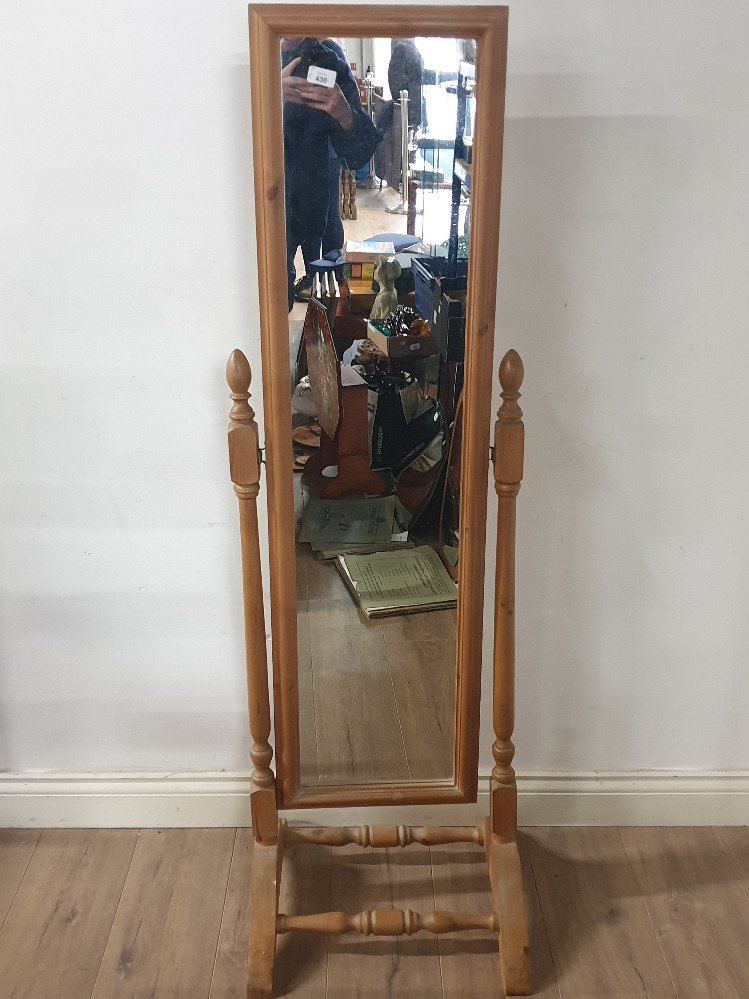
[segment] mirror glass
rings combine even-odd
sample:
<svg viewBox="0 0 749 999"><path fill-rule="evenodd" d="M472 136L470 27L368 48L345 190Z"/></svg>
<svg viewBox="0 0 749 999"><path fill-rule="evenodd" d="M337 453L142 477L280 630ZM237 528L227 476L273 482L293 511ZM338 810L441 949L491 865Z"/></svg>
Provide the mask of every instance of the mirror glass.
<svg viewBox="0 0 749 999"><path fill-rule="evenodd" d="M302 787L405 781L453 781L455 763L457 569L460 556L460 489L465 309L470 224L475 64L473 42L454 38L283 38L279 55L283 116L292 434L287 457L293 466L296 559L300 776Z"/></svg>

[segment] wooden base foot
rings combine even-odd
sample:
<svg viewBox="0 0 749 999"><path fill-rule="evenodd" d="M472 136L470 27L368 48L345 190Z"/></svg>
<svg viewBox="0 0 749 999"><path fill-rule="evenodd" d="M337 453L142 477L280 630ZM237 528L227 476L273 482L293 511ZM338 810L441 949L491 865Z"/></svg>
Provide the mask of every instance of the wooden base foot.
<svg viewBox="0 0 749 999"><path fill-rule="evenodd" d="M268 845L255 841L250 879L250 912L247 999L271 999L273 988L273 973L276 943L276 925L278 913L278 897L283 849L283 838L279 837L278 842Z"/></svg>
<svg viewBox="0 0 749 999"><path fill-rule="evenodd" d="M500 914L499 948L500 970L505 991L508 996L531 995L530 969L530 950L523 894L522 873L518 848L515 840L503 842L498 836L491 834L489 820L484 823L484 844L492 889L494 910Z"/></svg>

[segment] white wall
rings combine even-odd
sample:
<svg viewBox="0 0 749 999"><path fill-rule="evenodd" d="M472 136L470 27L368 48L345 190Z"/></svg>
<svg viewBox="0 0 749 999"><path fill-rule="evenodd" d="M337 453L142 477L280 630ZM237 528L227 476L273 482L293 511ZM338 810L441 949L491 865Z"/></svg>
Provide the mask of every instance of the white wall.
<svg viewBox="0 0 749 999"><path fill-rule="evenodd" d="M3 5L0 37L3 233L0 268L3 304L2 501L0 696L0 767L13 770L126 768L237 768L247 765L247 745L235 501L227 476L225 359L235 345L257 352L246 15L244 4L205 2L104 4L75 0L65 4Z"/></svg>
<svg viewBox="0 0 749 999"><path fill-rule="evenodd" d="M245 349L258 374L253 402L261 412L245 5L241 0L137 0L116 6L81 0L44 2L0 8L1 281L0 768L8 771L243 770L247 756L236 508L227 473L225 359L235 345ZM749 82L745 54L749 9L745 4L662 0L527 0L511 5L497 356L514 345L526 361L527 475L519 498L517 766L523 770L749 769L747 618L749 559L745 508L749 482L745 388L747 357ZM484 702L484 768L490 765L489 687Z"/></svg>
<svg viewBox="0 0 749 999"><path fill-rule="evenodd" d="M749 300L749 191L747 181L749 74L739 38L749 26L745 4L575 2L521 3L512 8L500 273L499 342L516 346L526 362L527 478L521 496L517 760L543 769L746 768L749 763L747 640L749 549L745 507L749 478L746 385Z"/></svg>

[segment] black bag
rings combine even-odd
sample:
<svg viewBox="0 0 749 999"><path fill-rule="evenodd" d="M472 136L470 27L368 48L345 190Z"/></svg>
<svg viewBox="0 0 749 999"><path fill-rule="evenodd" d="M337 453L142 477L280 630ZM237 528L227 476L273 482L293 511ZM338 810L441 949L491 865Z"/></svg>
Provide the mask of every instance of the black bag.
<svg viewBox="0 0 749 999"><path fill-rule="evenodd" d="M417 389L415 383L399 390L394 383L384 381L377 392L370 391L370 409L372 413L370 437L370 467L374 470L388 470L396 477L424 453L435 438L444 433L444 421L441 408L436 401L428 397L420 401L415 409L409 403L405 393L414 393Z"/></svg>
<svg viewBox="0 0 749 999"><path fill-rule="evenodd" d="M400 459L407 429L407 423L400 391L391 383L385 382L376 393L370 390L370 407L373 413L370 435L370 467L374 470L390 470Z"/></svg>

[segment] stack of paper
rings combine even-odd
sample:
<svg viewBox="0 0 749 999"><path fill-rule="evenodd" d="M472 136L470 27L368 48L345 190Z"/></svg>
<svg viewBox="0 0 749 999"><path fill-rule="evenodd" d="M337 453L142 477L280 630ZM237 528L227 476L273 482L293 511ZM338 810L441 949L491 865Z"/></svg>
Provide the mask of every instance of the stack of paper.
<svg viewBox="0 0 749 999"><path fill-rule="evenodd" d="M393 551L364 555L340 555L337 560L337 567L353 596L367 618L456 607L457 601L457 588L436 552L428 546L419 546L407 551Z"/></svg>
<svg viewBox="0 0 749 999"><path fill-rule="evenodd" d="M322 500L311 500L306 508L303 523L298 540L309 543L319 558L332 558L345 553L368 553L414 546L408 539L407 532L402 532L396 517L396 497L390 496L385 498Z"/></svg>

